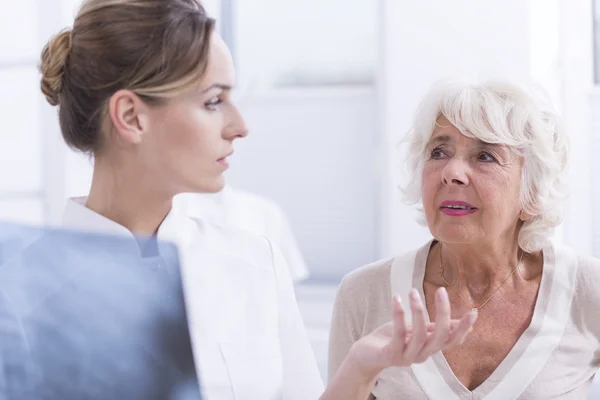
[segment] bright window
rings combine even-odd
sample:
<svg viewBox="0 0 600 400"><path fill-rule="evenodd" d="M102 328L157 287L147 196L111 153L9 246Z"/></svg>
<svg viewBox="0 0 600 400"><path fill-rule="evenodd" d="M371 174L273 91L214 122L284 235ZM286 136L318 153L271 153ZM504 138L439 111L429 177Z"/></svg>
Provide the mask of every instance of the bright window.
<svg viewBox="0 0 600 400"><path fill-rule="evenodd" d="M376 18L377 2L372 0L251 0L228 0L234 4L232 17L234 34L233 51L240 77L246 83L258 82L276 86L306 86L370 84L374 81L376 60L377 38Z"/></svg>

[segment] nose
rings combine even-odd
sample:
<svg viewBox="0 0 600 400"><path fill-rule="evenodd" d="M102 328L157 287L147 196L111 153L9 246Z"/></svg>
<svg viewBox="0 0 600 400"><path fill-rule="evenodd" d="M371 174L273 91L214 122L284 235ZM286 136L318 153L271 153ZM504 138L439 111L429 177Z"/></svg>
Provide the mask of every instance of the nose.
<svg viewBox="0 0 600 400"><path fill-rule="evenodd" d="M239 138L244 138L248 136L249 131L246 122L241 113L237 107L233 106L231 110L230 121L225 130L225 137L230 140L233 140Z"/></svg>
<svg viewBox="0 0 600 400"><path fill-rule="evenodd" d="M468 176L469 166L464 161L459 159L454 158L449 160L442 172L442 183L445 185L452 185L465 186L469 184L469 180Z"/></svg>

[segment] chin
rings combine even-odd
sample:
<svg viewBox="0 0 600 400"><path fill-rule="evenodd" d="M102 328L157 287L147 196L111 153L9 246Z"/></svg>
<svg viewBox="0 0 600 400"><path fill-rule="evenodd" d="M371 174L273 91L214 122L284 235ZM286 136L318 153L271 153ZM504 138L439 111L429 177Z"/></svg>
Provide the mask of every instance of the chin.
<svg viewBox="0 0 600 400"><path fill-rule="evenodd" d="M180 191L184 193L215 193L219 192L224 189L225 185L225 180L223 176L220 176L210 180L206 179L193 181L189 180L184 184Z"/></svg>
<svg viewBox="0 0 600 400"><path fill-rule="evenodd" d="M217 179L211 182L204 182L200 183L196 186L197 188L196 192L207 193L217 193L224 189L225 185L225 180L222 176Z"/></svg>
<svg viewBox="0 0 600 400"><path fill-rule="evenodd" d="M461 225L454 225L450 226L445 226L437 227L430 230L435 238L445 243L452 243L461 244L472 243L475 239L474 235L469 230L469 229Z"/></svg>

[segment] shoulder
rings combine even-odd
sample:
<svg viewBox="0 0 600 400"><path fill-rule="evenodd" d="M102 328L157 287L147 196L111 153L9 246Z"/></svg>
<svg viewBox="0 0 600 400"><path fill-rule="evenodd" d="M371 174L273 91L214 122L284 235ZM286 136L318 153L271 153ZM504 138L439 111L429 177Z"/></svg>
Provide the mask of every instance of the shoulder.
<svg viewBox="0 0 600 400"><path fill-rule="evenodd" d="M572 292L572 296L573 302L572 309L575 315L581 314L588 325L600 335L600 322L596 322L597 319L595 315L600 304L600 293L597 288L600 287L600 259L588 255L578 254L575 250L563 245L554 246L555 252L555 274L558 274L555 280L556 283Z"/></svg>
<svg viewBox="0 0 600 400"><path fill-rule="evenodd" d="M224 201L231 213L230 217L236 219L228 221L232 224L237 224L242 228L257 231L269 235L277 232L286 217L284 212L278 203L264 196L238 189L230 189L224 195Z"/></svg>
<svg viewBox="0 0 600 400"><path fill-rule="evenodd" d="M391 306L393 279L412 279L412 274L415 258L420 250L416 249L391 258L382 259L363 266L351 272L344 277L338 289L334 304L334 314L332 322L338 326L348 326L355 339L366 334L389 320L392 311Z"/></svg>
<svg viewBox="0 0 600 400"><path fill-rule="evenodd" d="M231 189L225 193L226 198L246 204L250 206L259 206L271 209L278 210L280 209L279 205L274 201L266 197L254 193L239 189Z"/></svg>
<svg viewBox="0 0 600 400"><path fill-rule="evenodd" d="M573 278L573 302L571 306L571 316L577 325L579 330L592 332L594 336L600 340L600 321L597 316L600 305L600 291L597 290L600 285L600 259L587 255L578 254L571 249L564 247L557 251L557 260L556 267L557 271L560 269L568 271L575 269L575 275ZM561 284L568 285L568 282L555 282Z"/></svg>
<svg viewBox="0 0 600 400"><path fill-rule="evenodd" d="M219 223L205 219L191 217L194 231L190 238L190 242L195 242L202 248L207 249L218 254L222 257L241 262L263 269L272 269L274 256L273 252L273 248L270 242L265 236L229 225Z"/></svg>
<svg viewBox="0 0 600 400"><path fill-rule="evenodd" d="M411 275L416 257L431 245L429 241L425 246L405 252L394 257L379 260L361 267L347 274L343 279L341 285L341 289L347 292L359 292L363 293L373 291L380 292L383 287L390 289L391 284L392 274L402 280L404 273ZM412 279L412 276L407 276L407 279Z"/></svg>
<svg viewBox="0 0 600 400"><path fill-rule="evenodd" d="M587 255L577 255L577 262L579 266L580 273L584 274L587 277L595 281L596 282L600 282L600 259L598 258Z"/></svg>
<svg viewBox="0 0 600 400"><path fill-rule="evenodd" d="M594 302L596 306L600 306L600 291L598 291L598 287L600 287L600 259L588 255L574 254L573 258L577 267L577 293L588 298ZM567 267L558 265L557 267Z"/></svg>
<svg viewBox="0 0 600 400"><path fill-rule="evenodd" d="M600 259L589 255L579 254L573 249L565 245L560 244L558 245L554 244L554 260L556 269L561 271L575 273L575 279L577 286L576 290L579 292L586 289L588 286L592 288L594 292L597 292L596 288L600 285ZM566 273L562 276L567 277Z"/></svg>
<svg viewBox="0 0 600 400"><path fill-rule="evenodd" d="M404 279L403 275L408 273L407 279L412 279L412 273L415 257L420 250L415 249L391 258L382 259L359 268L349 273L343 278L337 293L337 302L350 312L356 312L360 314L364 312L372 314L387 313L391 303L392 289L392 276L395 279Z"/></svg>
<svg viewBox="0 0 600 400"><path fill-rule="evenodd" d="M178 195L175 199L174 206L181 210L184 210L192 215L199 216L207 215L204 208L208 206L216 206L231 209L242 208L246 210L259 211L267 210L276 213L282 212L280 206L274 201L264 196L236 188L226 187L221 192L208 194L206 193L187 193Z"/></svg>
<svg viewBox="0 0 600 400"><path fill-rule="evenodd" d="M389 258L376 261L360 267L344 276L340 285L339 293L351 299L356 298L357 294L363 296L367 293L374 290L381 290L382 287L389 286L390 282L390 278L391 266L396 258Z"/></svg>

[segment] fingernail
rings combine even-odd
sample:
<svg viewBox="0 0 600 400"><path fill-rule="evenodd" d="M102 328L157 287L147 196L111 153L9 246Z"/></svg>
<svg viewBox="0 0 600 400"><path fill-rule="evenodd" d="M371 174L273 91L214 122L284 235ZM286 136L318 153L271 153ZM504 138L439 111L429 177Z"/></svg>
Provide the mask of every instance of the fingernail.
<svg viewBox="0 0 600 400"><path fill-rule="evenodd" d="M411 306L415 308L415 310L422 310L424 307L424 305L420 295L419 294L415 288L412 292L411 290L412 304Z"/></svg>
<svg viewBox="0 0 600 400"><path fill-rule="evenodd" d="M447 292L445 288L443 287L442 287L436 292L436 296L438 300L444 300L447 296Z"/></svg>
<svg viewBox="0 0 600 400"><path fill-rule="evenodd" d="M471 325L474 324L478 317L478 313L474 312L471 312L471 315L469 317L469 322Z"/></svg>
<svg viewBox="0 0 600 400"><path fill-rule="evenodd" d="M413 300L418 301L416 300L420 300L420 297L418 292L414 287L410 292L410 296L411 296Z"/></svg>
<svg viewBox="0 0 600 400"><path fill-rule="evenodd" d="M399 295L395 295L393 299L400 307L402 305L401 296Z"/></svg>

